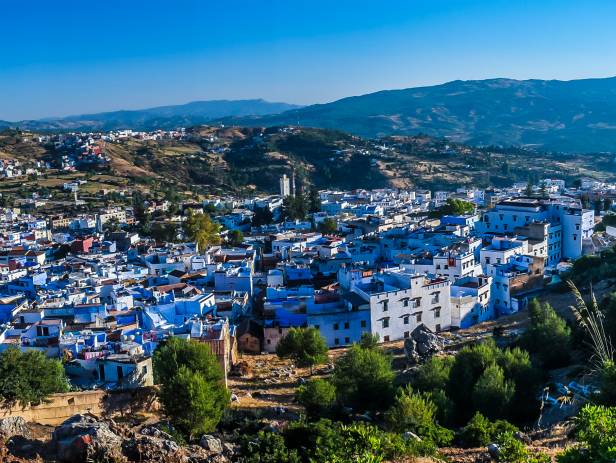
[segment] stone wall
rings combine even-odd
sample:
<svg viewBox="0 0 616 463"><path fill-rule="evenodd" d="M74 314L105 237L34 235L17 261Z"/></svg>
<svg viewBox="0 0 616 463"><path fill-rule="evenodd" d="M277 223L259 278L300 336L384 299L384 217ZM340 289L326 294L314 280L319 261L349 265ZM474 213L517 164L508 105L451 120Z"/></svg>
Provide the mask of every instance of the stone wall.
<svg viewBox="0 0 616 463"><path fill-rule="evenodd" d="M129 412L134 413L146 409L151 410L157 408L154 398L154 388L141 388L136 390L112 392L100 390L52 394L45 403L35 406L22 407L18 405L8 408L0 407L0 418L12 416L22 416L26 421L49 425L57 425L76 414L91 413L98 416Z"/></svg>

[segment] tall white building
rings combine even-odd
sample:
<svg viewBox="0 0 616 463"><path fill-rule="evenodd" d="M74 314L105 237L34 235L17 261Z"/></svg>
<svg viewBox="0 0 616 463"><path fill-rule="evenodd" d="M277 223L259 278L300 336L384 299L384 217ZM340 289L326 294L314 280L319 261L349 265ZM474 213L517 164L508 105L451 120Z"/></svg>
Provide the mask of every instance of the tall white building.
<svg viewBox="0 0 616 463"><path fill-rule="evenodd" d="M282 174L284 175L280 178L280 195L283 197L289 196L291 194L290 181L286 174Z"/></svg>

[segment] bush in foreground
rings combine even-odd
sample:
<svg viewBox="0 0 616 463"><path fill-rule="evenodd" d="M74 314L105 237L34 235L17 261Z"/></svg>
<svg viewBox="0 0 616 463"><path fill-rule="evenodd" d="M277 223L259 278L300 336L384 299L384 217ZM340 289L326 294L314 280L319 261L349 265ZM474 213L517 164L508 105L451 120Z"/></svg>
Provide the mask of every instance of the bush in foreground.
<svg viewBox="0 0 616 463"><path fill-rule="evenodd" d="M577 446L567 449L564 453L558 456L557 461L560 463L613 463L616 459L616 407L608 407L593 405L587 405L582 408L576 419L576 427L575 431L576 437L579 443Z"/></svg>
<svg viewBox="0 0 616 463"><path fill-rule="evenodd" d="M332 462L339 463L379 463L385 461L398 461L406 457L432 455L436 454L436 447L430 442L404 438L397 434L388 433L372 425L361 423L355 423L348 425L323 419L313 423L299 422L290 424L280 435L262 431L256 436L247 436L242 440L240 463L272 463L276 462L291 463Z"/></svg>
<svg viewBox="0 0 616 463"><path fill-rule="evenodd" d="M453 432L439 425L436 421L437 408L431 399L431 393L415 392L408 386L399 390L394 403L385 416L389 429L395 432L402 433L409 431L417 435L423 439L428 439L432 441L437 445L442 446L449 445L453 439Z"/></svg>

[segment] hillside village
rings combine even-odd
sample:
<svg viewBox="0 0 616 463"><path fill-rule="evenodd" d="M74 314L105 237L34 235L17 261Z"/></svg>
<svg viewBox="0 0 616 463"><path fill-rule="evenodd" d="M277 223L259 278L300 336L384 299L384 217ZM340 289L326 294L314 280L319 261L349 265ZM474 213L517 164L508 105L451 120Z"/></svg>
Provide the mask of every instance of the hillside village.
<svg viewBox="0 0 616 463"><path fill-rule="evenodd" d="M459 187L447 190L405 187L343 190L317 187L307 182L309 172L294 167L277 177L267 193L241 194L149 194L129 182L105 192L87 188L97 177L62 177L48 190L5 201L0 213L0 354L12 348L43 353L47 358L60 360L72 391L132 392L155 386L153 354L172 337L208 345L220 366L236 408L253 402L278 411L280 420L297 410L297 403L258 401L246 388L251 379L236 379L255 369L295 376L296 366L268 367L282 340L296 328L313 328L321 335L334 358L369 335L380 345L403 353L403 368L421 363L445 346L455 350L457 342L482 338L474 328L502 320L515 333L518 314L525 313L532 299L548 296L561 286L577 259L611 249L616 233L611 216L616 185L598 178L541 178L504 187ZM26 174L43 180L45 173L78 173L84 169L108 169L113 162L106 146L134 140L187 140L193 132L182 131L143 133L126 131L97 135L41 135L35 143L53 144L56 160L40 158ZM200 244L186 225L196 217L209 216L215 225L215 238ZM373 167L382 161L371 150L386 153L392 149L375 143L350 156L364 156ZM443 144L429 148L456 157L464 155L463 147ZM5 161L4 167L17 177L21 161ZM227 143L211 147L213 156L232 150ZM276 380L268 379L269 383L257 382L262 398ZM430 352L422 343L426 337L442 347ZM542 401L550 404L558 394L552 390Z"/></svg>

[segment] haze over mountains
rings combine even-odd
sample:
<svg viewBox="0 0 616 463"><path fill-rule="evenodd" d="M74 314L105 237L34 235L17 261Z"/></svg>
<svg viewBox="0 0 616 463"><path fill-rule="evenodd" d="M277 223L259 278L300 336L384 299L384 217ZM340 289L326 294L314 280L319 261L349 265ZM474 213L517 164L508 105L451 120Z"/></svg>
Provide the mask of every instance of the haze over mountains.
<svg viewBox="0 0 616 463"><path fill-rule="evenodd" d="M104 130L130 128L138 130L163 129L217 122L245 126L302 125L300 126L338 129L366 137L389 135L413 135L421 133L476 145L513 145L534 146L546 150L573 152L616 151L616 77L611 78L564 81L495 79L468 81L456 81L434 86L382 91L365 95L345 98L329 103L299 107L283 103L270 103L263 100L207 101L133 111L121 111L44 120L0 124L38 130Z"/></svg>
<svg viewBox="0 0 616 463"><path fill-rule="evenodd" d="M299 107L300 106L284 103L270 102L260 99L249 100L222 100L196 101L185 104L164 106L138 110L126 110L79 115L57 118L49 118L14 122L0 121L0 126L18 127L22 129L37 130L109 130L126 129L141 130L170 129L204 124L223 117L256 116L267 114L274 114Z"/></svg>

